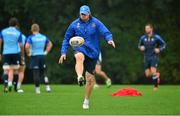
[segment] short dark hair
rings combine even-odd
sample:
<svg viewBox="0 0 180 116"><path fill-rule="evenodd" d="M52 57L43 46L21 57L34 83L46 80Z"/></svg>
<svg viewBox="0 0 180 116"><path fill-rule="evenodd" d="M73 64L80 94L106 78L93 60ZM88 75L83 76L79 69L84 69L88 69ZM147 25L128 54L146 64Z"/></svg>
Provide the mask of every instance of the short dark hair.
<svg viewBox="0 0 180 116"><path fill-rule="evenodd" d="M150 23L148 23L144 26L150 26L152 29L153 27L154 26Z"/></svg>
<svg viewBox="0 0 180 116"><path fill-rule="evenodd" d="M14 17L10 18L9 22L9 26L15 26L19 25L18 19Z"/></svg>

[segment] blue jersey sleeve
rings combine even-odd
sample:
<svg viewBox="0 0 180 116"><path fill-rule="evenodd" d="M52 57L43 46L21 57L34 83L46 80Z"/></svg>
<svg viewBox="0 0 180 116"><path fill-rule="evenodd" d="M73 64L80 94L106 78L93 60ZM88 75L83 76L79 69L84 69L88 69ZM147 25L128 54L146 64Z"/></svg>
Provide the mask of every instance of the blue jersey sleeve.
<svg viewBox="0 0 180 116"><path fill-rule="evenodd" d="M24 45L26 44L29 37L26 37Z"/></svg>
<svg viewBox="0 0 180 116"><path fill-rule="evenodd" d="M163 40L161 36L157 35L156 35L158 46L157 47L161 50L159 51L163 51L165 49L166 45L165 41Z"/></svg>
<svg viewBox="0 0 180 116"><path fill-rule="evenodd" d="M0 32L0 39L3 39L2 32Z"/></svg>
<svg viewBox="0 0 180 116"><path fill-rule="evenodd" d="M46 44L48 44L50 40L48 40L50 39L46 37L45 45Z"/></svg>
<svg viewBox="0 0 180 116"><path fill-rule="evenodd" d="M32 41L31 36L26 39L26 43L31 44L32 46Z"/></svg>
<svg viewBox="0 0 180 116"><path fill-rule="evenodd" d="M22 36L22 42L24 46L26 42L26 37L23 33Z"/></svg>
<svg viewBox="0 0 180 116"><path fill-rule="evenodd" d="M106 41L112 40L113 39L112 34L106 27L102 22L97 19L96 20L98 28L98 30L101 36L103 36Z"/></svg>
<svg viewBox="0 0 180 116"><path fill-rule="evenodd" d="M140 48L140 46L144 45L143 40L144 40L144 36L141 36L138 43L138 48Z"/></svg>
<svg viewBox="0 0 180 116"><path fill-rule="evenodd" d="M22 34L21 32L18 38L18 42L21 43L22 43Z"/></svg>
<svg viewBox="0 0 180 116"><path fill-rule="evenodd" d="M61 52L61 54L66 54L70 45L69 46L69 41L71 37L73 37L75 32L73 28L73 24L71 24L68 28L65 34L64 39L62 43Z"/></svg>

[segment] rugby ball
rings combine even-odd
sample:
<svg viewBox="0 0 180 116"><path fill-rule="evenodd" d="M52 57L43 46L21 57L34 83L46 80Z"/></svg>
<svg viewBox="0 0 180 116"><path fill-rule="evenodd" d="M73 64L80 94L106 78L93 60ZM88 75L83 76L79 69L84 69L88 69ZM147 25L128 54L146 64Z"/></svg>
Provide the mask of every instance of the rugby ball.
<svg viewBox="0 0 180 116"><path fill-rule="evenodd" d="M76 37L72 37L69 42L69 44L73 47L78 47L84 44L84 38L83 38L79 36L74 36Z"/></svg>

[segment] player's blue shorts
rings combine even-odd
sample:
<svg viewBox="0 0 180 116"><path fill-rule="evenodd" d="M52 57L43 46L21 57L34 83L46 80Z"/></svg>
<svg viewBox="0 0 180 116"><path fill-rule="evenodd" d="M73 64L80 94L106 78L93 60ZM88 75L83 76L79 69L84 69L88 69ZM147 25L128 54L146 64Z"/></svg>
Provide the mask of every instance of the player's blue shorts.
<svg viewBox="0 0 180 116"><path fill-rule="evenodd" d="M84 54L85 58L84 63L84 71L86 71L91 74L94 74L95 72L95 68L97 61L97 59L94 59L90 58ZM73 53L75 54L79 52L77 51L75 52Z"/></svg>
<svg viewBox="0 0 180 116"><path fill-rule="evenodd" d="M145 69L149 69L149 68L153 67L157 68L159 59L158 58L157 56L153 56L149 57L145 57L144 60L144 67Z"/></svg>
<svg viewBox="0 0 180 116"><path fill-rule="evenodd" d="M87 56L85 56L84 67L85 71L89 72L90 74L94 74L95 70L96 62L97 64L97 59L92 59Z"/></svg>
<svg viewBox="0 0 180 116"><path fill-rule="evenodd" d="M30 69L45 69L46 68L45 59L44 55L39 55L35 56L31 56L30 63Z"/></svg>
<svg viewBox="0 0 180 116"><path fill-rule="evenodd" d="M5 67L14 66L19 67L21 64L21 58L20 53L16 53L18 54L4 54L3 57L3 69Z"/></svg>

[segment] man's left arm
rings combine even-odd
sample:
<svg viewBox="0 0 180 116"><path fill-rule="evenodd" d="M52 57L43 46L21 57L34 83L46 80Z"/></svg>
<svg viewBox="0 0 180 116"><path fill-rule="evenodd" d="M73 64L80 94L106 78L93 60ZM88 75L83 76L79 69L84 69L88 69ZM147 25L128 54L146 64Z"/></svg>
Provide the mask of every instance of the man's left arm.
<svg viewBox="0 0 180 116"><path fill-rule="evenodd" d="M53 45L51 41L47 38L46 41L46 48L44 52L44 55L47 55L50 51L51 50Z"/></svg>
<svg viewBox="0 0 180 116"><path fill-rule="evenodd" d="M31 47L32 43L31 36L29 36L26 40L25 45L25 49L27 56L31 56Z"/></svg>
<svg viewBox="0 0 180 116"><path fill-rule="evenodd" d="M107 42L107 43L115 48L115 43L114 43L112 34L106 27L102 22L98 21L97 22L98 26L97 24L98 28L98 29L100 33L100 35L104 37L104 38Z"/></svg>
<svg viewBox="0 0 180 116"><path fill-rule="evenodd" d="M158 47L161 53L164 49L165 49L166 45L165 41L161 38L163 37L157 36L158 44L157 48Z"/></svg>

